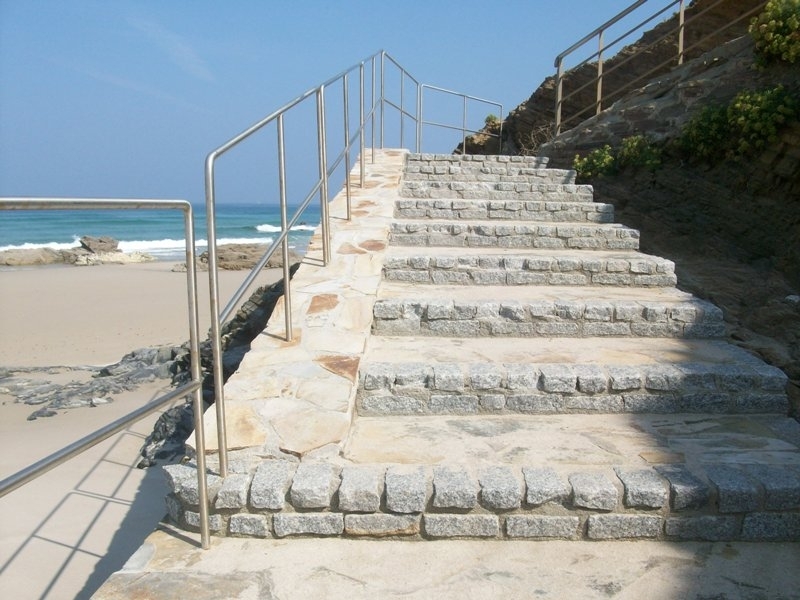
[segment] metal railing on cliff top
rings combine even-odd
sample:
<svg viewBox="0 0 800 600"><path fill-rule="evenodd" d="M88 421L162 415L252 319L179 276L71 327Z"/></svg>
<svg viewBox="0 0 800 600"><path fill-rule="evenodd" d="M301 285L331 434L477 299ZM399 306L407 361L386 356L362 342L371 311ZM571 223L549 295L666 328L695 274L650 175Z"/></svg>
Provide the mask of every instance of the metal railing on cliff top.
<svg viewBox="0 0 800 600"><path fill-rule="evenodd" d="M670 66L683 64L686 53L697 47L710 38L724 32L740 22L747 20L762 11L767 1L755 1L750 9L741 12L734 18L721 25L708 34L700 37L692 45L684 46L685 31L694 23L698 22L727 0L710 0L700 7L698 2L689 2L689 8L699 8L687 16L687 0L670 0L662 7L608 43L604 42L604 36L611 28L648 2L648 0L638 0L561 53L555 59L556 76L555 135L560 133L565 120L562 116L562 110L566 101L588 88L594 87L596 91L594 102L569 115L570 120L584 120L593 114L599 114L610 98L617 97L652 78L655 74ZM676 49L675 54L605 95L603 89L603 78L613 72L623 68L632 60L670 38L676 38ZM633 34L651 26L655 20L676 9L676 25L623 59L616 62L613 67L604 71L604 53L630 39ZM565 95L563 89L565 76L564 59L584 46L596 39L598 50L568 70L573 71L596 61L597 76Z"/></svg>

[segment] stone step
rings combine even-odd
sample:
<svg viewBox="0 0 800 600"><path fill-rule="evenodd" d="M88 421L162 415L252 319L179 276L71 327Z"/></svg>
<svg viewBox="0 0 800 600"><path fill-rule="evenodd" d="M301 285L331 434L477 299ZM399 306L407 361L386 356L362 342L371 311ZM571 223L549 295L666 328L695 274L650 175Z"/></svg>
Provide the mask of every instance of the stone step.
<svg viewBox="0 0 800 600"><path fill-rule="evenodd" d="M436 344L425 344L425 339L373 335L360 368L357 407L360 415L440 414L567 413L639 413L643 412L768 413L785 414L788 406L785 374L741 349L719 340L689 340L638 338L586 338L576 345L573 339L519 339L510 344L504 339L440 338Z"/></svg>
<svg viewBox="0 0 800 600"><path fill-rule="evenodd" d="M419 166L432 166L437 167L448 166L461 166L465 168L498 167L511 169L530 168L546 168L549 161L549 157L494 155L468 155L421 153L408 153L403 172L413 171Z"/></svg>
<svg viewBox="0 0 800 600"><path fill-rule="evenodd" d="M568 222L587 223L612 223L614 219L614 205L602 203L501 200L401 199L396 202L394 216L401 219L432 219L477 220L532 221L564 223Z"/></svg>
<svg viewBox="0 0 800 600"><path fill-rule="evenodd" d="M390 227L390 243L395 245L415 246L490 247L606 250L637 250L639 246L639 231L618 224L556 224L531 221L523 224L500 224L490 221L464 221L457 223L442 221L419 221L394 221Z"/></svg>
<svg viewBox="0 0 800 600"><path fill-rule="evenodd" d="M373 309L373 334L460 337L659 337L696 338L719 337L725 334L722 311L712 304L671 288L623 288L584 286L545 287L535 288L512 286L430 286L410 290L405 283L383 282Z"/></svg>
<svg viewBox="0 0 800 600"><path fill-rule="evenodd" d="M598 251L594 252L562 250L556 253L550 250L527 250L523 253L512 249L435 248L423 253L417 248L393 246L387 254L383 269L384 278L391 281L444 285L587 285L598 286L673 287L677 281L673 261L632 251Z"/></svg>
<svg viewBox="0 0 800 600"><path fill-rule="evenodd" d="M260 537L327 536L387 537L426 540L450 538L525 539L800 540L800 424L777 416L619 415L514 416L510 417L357 418L341 456L264 458L257 453L231 456L227 478L210 475L211 529L215 534ZM197 529L198 494L195 464L166 466L171 493L167 502L170 519L188 529Z"/></svg>
<svg viewBox="0 0 800 600"><path fill-rule="evenodd" d="M593 202L593 187L588 185L531 182L480 182L442 181L438 179L434 181L414 181L404 180L401 185L400 196L411 198L452 199L477 199L560 202Z"/></svg>

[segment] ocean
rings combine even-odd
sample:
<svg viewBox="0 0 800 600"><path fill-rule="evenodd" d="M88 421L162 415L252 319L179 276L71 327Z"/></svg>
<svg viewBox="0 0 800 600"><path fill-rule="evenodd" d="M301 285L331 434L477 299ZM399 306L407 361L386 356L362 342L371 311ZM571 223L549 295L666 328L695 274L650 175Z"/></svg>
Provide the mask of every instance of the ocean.
<svg viewBox="0 0 800 600"><path fill-rule="evenodd" d="M185 245L182 211L121 210L113 211L82 210L78 211L53 210L49 211L0 211L0 250L47 247L55 249L66 249L78 246L81 236L109 236L119 241L119 249L125 252L144 252L159 260L174 260L183 258ZM221 203L216 206L217 244L271 243L280 231L280 214L278 206L259 204L231 204ZM290 247L303 251L320 220L319 206L312 202L289 233ZM194 206L196 249L198 253L206 250L207 242L205 206ZM289 207L288 218L292 218L295 209Z"/></svg>

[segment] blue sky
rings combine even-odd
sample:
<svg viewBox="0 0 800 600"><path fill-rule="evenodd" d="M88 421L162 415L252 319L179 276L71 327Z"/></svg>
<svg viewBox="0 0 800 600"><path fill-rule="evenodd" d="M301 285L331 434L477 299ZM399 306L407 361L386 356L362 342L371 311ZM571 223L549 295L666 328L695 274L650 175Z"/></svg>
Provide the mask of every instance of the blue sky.
<svg viewBox="0 0 800 600"><path fill-rule="evenodd" d="M380 49L386 50L420 81L504 103L506 112L525 100L553 70L553 56L630 4L633 0L508 0L500 3L474 0L342 0L336 1L312 0L0 0L0 195L185 198L197 203L203 200L203 165L206 154L279 106ZM242 200L258 194L245 181L245 166L231 169L229 178L238 181L231 199ZM486 109L471 126L480 126Z"/></svg>

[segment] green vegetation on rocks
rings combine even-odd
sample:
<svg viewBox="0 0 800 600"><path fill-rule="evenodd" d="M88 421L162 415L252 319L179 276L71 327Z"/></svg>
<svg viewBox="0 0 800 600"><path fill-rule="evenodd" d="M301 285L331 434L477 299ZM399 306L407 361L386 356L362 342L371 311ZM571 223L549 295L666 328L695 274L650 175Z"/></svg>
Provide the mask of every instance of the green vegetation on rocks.
<svg viewBox="0 0 800 600"><path fill-rule="evenodd" d="M765 7L764 11L752 20L749 28L749 32L754 41L757 55L763 64L775 61L781 61L793 64L800 58L800 0L770 0Z"/></svg>

